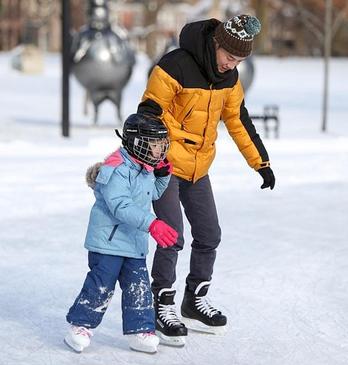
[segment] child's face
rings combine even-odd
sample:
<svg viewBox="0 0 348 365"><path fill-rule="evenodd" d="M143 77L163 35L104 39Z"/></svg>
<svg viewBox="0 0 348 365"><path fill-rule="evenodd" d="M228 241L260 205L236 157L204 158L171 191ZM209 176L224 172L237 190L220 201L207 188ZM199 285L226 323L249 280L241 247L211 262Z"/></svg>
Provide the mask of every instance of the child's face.
<svg viewBox="0 0 348 365"><path fill-rule="evenodd" d="M156 159L161 159L163 155L167 152L168 145L168 141L169 140L161 138L163 139L159 139L149 142L150 151L153 158Z"/></svg>

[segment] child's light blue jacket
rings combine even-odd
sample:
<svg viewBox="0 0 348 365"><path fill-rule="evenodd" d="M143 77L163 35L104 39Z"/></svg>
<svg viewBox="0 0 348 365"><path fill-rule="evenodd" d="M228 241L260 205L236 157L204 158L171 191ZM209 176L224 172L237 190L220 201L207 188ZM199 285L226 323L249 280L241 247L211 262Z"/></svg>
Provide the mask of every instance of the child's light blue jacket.
<svg viewBox="0 0 348 365"><path fill-rule="evenodd" d="M144 258L148 252L148 230L151 223L156 217L151 211L151 202L160 198L168 184L170 176L155 178L153 169L148 166L142 167L130 156L124 148L120 148L109 157L102 166L96 180L96 186L94 190L96 201L91 211L84 247L91 251L106 254L137 258Z"/></svg>

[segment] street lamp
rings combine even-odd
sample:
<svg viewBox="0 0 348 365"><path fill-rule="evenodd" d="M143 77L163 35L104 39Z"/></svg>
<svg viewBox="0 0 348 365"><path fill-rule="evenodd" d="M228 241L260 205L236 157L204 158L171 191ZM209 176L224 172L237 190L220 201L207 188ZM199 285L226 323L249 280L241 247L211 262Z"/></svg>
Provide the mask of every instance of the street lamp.
<svg viewBox="0 0 348 365"><path fill-rule="evenodd" d="M63 137L69 137L69 86L70 64L70 49L71 45L70 32L70 0L62 0L62 133Z"/></svg>
<svg viewBox="0 0 348 365"><path fill-rule="evenodd" d="M325 27L324 50L324 82L323 99L322 122L322 131L325 132L327 128L327 118L328 106L329 72L329 64L331 53L332 28L332 0L326 0L325 7Z"/></svg>

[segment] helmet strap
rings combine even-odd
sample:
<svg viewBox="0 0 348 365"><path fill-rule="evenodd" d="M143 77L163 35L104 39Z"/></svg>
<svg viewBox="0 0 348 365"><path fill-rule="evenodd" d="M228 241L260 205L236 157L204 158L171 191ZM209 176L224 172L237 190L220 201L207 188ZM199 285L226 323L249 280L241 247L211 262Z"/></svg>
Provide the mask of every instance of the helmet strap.
<svg viewBox="0 0 348 365"><path fill-rule="evenodd" d="M118 137L123 141L124 141L124 138L123 137L118 130L119 129L115 129L115 132Z"/></svg>

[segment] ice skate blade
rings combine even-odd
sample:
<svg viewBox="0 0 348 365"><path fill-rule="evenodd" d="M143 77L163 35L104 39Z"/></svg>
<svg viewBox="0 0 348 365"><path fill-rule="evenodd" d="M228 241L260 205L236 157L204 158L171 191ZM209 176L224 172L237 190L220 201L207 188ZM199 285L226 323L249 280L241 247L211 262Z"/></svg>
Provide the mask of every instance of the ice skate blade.
<svg viewBox="0 0 348 365"><path fill-rule="evenodd" d="M77 353L81 353L83 351L84 347L80 345L74 344L67 335L64 339L64 343L71 349L75 352Z"/></svg>
<svg viewBox="0 0 348 365"><path fill-rule="evenodd" d="M134 346L129 346L132 351L140 352L150 354L155 354L157 351L157 347L148 346L144 346L140 348L140 347L138 348Z"/></svg>
<svg viewBox="0 0 348 365"><path fill-rule="evenodd" d="M185 338L182 336L167 336L160 332L161 331L156 331L156 335L158 336L160 340L160 344L162 345L176 347L184 347L185 345Z"/></svg>
<svg viewBox="0 0 348 365"><path fill-rule="evenodd" d="M227 330L226 325L224 326L209 326L197 320L189 318L184 317L180 318L187 328L193 331L208 334L212 334L220 336L224 336L226 334Z"/></svg>

